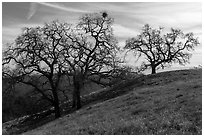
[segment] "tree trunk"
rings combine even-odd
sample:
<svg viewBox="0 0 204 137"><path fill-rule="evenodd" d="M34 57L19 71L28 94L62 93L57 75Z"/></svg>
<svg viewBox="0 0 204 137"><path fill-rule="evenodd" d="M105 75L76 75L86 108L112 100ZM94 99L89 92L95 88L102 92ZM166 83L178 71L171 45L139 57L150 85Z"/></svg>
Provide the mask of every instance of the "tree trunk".
<svg viewBox="0 0 204 137"><path fill-rule="evenodd" d="M80 95L80 91L83 79L82 81L81 76L80 78L78 74L76 77L75 75L73 79L74 89L73 94L73 98L72 103L73 101L72 108L76 108L77 109L81 108L81 102Z"/></svg>
<svg viewBox="0 0 204 137"><path fill-rule="evenodd" d="M156 72L156 67L155 66L151 66L152 70L152 73L150 74L155 74Z"/></svg>
<svg viewBox="0 0 204 137"><path fill-rule="evenodd" d="M54 103L53 103L55 115L55 118L59 118L61 116L60 112L59 101L57 93L54 89L53 91Z"/></svg>
<svg viewBox="0 0 204 137"><path fill-rule="evenodd" d="M74 86L73 97L72 104L72 108L80 109L81 107L80 91L81 86L79 85L82 84L78 81L74 81Z"/></svg>
<svg viewBox="0 0 204 137"><path fill-rule="evenodd" d="M81 108L81 104L80 93L80 85L78 89L77 87L76 94L76 108L79 109ZM80 84L80 83L79 82L79 84Z"/></svg>
<svg viewBox="0 0 204 137"><path fill-rule="evenodd" d="M60 117L61 117L60 111L59 102L55 102L54 105L55 113L55 117L56 119Z"/></svg>
<svg viewBox="0 0 204 137"><path fill-rule="evenodd" d="M72 93L72 108L75 108L76 106L76 95L75 86L74 89Z"/></svg>

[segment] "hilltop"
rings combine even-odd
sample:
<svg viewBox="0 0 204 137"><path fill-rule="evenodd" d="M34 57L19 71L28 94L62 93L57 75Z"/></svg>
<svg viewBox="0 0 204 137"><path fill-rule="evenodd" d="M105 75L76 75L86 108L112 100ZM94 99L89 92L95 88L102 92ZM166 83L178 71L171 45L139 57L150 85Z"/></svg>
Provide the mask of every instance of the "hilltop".
<svg viewBox="0 0 204 137"><path fill-rule="evenodd" d="M193 69L191 70L183 70L158 73L158 74L142 76L133 80L127 81L123 81L118 85L110 89L107 89L91 95L84 102L82 109L67 114L60 118L47 123L32 130L28 131L22 134L202 134L202 69Z"/></svg>

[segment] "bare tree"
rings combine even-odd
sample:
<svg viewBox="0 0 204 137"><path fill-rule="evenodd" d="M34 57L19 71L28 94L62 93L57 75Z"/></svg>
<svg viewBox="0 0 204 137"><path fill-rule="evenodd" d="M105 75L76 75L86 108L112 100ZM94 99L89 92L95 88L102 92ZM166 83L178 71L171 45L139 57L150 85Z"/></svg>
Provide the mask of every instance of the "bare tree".
<svg viewBox="0 0 204 137"><path fill-rule="evenodd" d="M162 33L163 28L156 29L152 29L148 24L146 24L143 29L141 33L135 38L127 39L125 49L128 49L128 51L133 51L138 58L143 57L141 56L145 57L145 61L142 62L141 68L144 69L151 67L152 71L152 74L156 73L156 69L167 67L165 66L170 65L173 63L179 63L180 65L184 65L189 62L191 55L190 51L194 50L194 47L198 45L199 43L197 39L198 38L195 38L193 33L190 33L184 34L181 30L172 28L170 32L164 35Z"/></svg>
<svg viewBox="0 0 204 137"><path fill-rule="evenodd" d="M61 43L63 43L65 38L65 32L70 29L69 25L65 23L61 23L54 21L50 24L45 24L44 27L40 27L24 28L22 34L18 36L14 44L10 45L4 52L3 57L3 75L9 77L13 79L17 82L32 86L37 92L41 94L43 98L50 102L53 107L54 105L55 115L56 118L60 117L60 111L58 93L58 88L60 79L63 75L63 62L64 56L62 53L63 48Z"/></svg>
<svg viewBox="0 0 204 137"><path fill-rule="evenodd" d="M80 19L78 24L72 32L65 35L69 38L63 48L64 56L66 72L68 76L73 76L73 83L74 87L73 94L73 104L72 106L78 109L81 107L80 96L80 91L83 86L84 81L88 79L97 82L99 82L102 77L106 78L115 72L114 70L116 65L118 61L116 54L118 51L117 42L113 35L113 31L111 26L114 20L105 12L100 13L86 14Z"/></svg>
<svg viewBox="0 0 204 137"><path fill-rule="evenodd" d="M105 12L101 13L87 14L80 19L79 23L75 26L65 23L59 23L57 20L49 24L45 24L44 27L25 28L23 32L16 40L14 45L9 46L5 52L4 51L3 64L4 68L9 67L4 70L4 75L12 77L17 81L31 86L42 95L42 97L49 101L55 107L55 118L60 117L60 113L58 92L60 91L59 87L60 81L65 74L71 79L74 87L73 94L73 107L79 108L81 107L80 96L80 91L83 86L83 84L87 79L100 83L101 78L107 78L117 71L115 71L116 65L120 62L116 55L118 51L117 42L113 35L111 26L114 20Z"/></svg>

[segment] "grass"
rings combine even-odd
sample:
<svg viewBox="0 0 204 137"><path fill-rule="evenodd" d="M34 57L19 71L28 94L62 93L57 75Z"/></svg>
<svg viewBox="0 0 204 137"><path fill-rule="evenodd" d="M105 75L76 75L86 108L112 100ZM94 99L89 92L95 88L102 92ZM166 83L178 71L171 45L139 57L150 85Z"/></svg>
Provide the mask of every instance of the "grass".
<svg viewBox="0 0 204 137"><path fill-rule="evenodd" d="M109 94L113 92L122 93L115 96L111 96L115 98L103 98L102 101L96 101L90 105L86 105L81 109L37 128L24 133L22 134L70 134L74 135L79 134L87 135L93 134L102 135L106 134L110 135L119 134L125 135L148 134L161 135L168 134L187 135L202 134L202 72L201 68L196 70L187 70L167 72L160 73L153 75L144 76L129 82L124 83L119 86L112 89ZM98 93L96 98L101 95L104 96L108 94Z"/></svg>
<svg viewBox="0 0 204 137"><path fill-rule="evenodd" d="M13 81L9 78L5 78L1 80L3 81L2 88L2 119L3 123L7 122L8 121L14 120L19 117L26 116L24 115L29 115L43 111L52 107L50 103L47 100L43 99L41 94L37 92L34 92L33 88L30 86L20 83L15 84L15 88L11 90L7 90L11 87L9 81ZM60 82L60 89L64 89L66 91L62 92L60 91L59 90L58 95L60 102L61 103L71 99L72 97L72 93L73 87L69 85L68 81L64 78L61 78L62 82ZM103 88L99 85L95 83L88 81L86 81L82 90L81 91L81 95L83 96L95 91L102 89ZM39 83L42 83L42 79L41 82Z"/></svg>

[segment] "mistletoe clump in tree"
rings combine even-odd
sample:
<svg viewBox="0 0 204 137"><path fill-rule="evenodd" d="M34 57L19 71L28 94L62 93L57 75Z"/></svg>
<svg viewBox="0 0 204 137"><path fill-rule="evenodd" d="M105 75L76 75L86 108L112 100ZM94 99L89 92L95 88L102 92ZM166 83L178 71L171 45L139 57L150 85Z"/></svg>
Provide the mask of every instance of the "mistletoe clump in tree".
<svg viewBox="0 0 204 137"><path fill-rule="evenodd" d="M118 66L119 60L116 55L119 50L117 46L117 42L113 34L112 26L113 22L113 18L109 17L109 15L105 12L100 13L86 14L81 17L79 23L75 28L73 33L66 34L68 38L63 50L65 56L64 56L66 71L67 76L73 76L73 83L74 87L73 94L73 107L80 108L81 106L80 96L80 92L83 86L84 80L90 80L97 83L100 83L101 78L107 78L112 76L115 72L117 64Z"/></svg>
<svg viewBox="0 0 204 137"><path fill-rule="evenodd" d="M73 107L79 108L81 107L80 94L81 89L85 80L89 79L100 83L100 78L107 78L113 75L115 72L116 67L119 62L116 55L119 50L117 46L117 42L114 37L112 28L113 20L106 12L101 13L86 14L80 19L79 23L75 26L65 23L60 23L59 21L55 21L46 24L42 27L38 27L24 28L22 34L18 36L14 44L7 47L3 54L3 76L9 77L16 82L13 83L21 83L32 86L38 93L42 95L42 98L47 100L54 108L55 116L56 118L60 117L60 100L58 95L61 90L59 85L65 75L72 78L74 90L73 91Z"/></svg>

